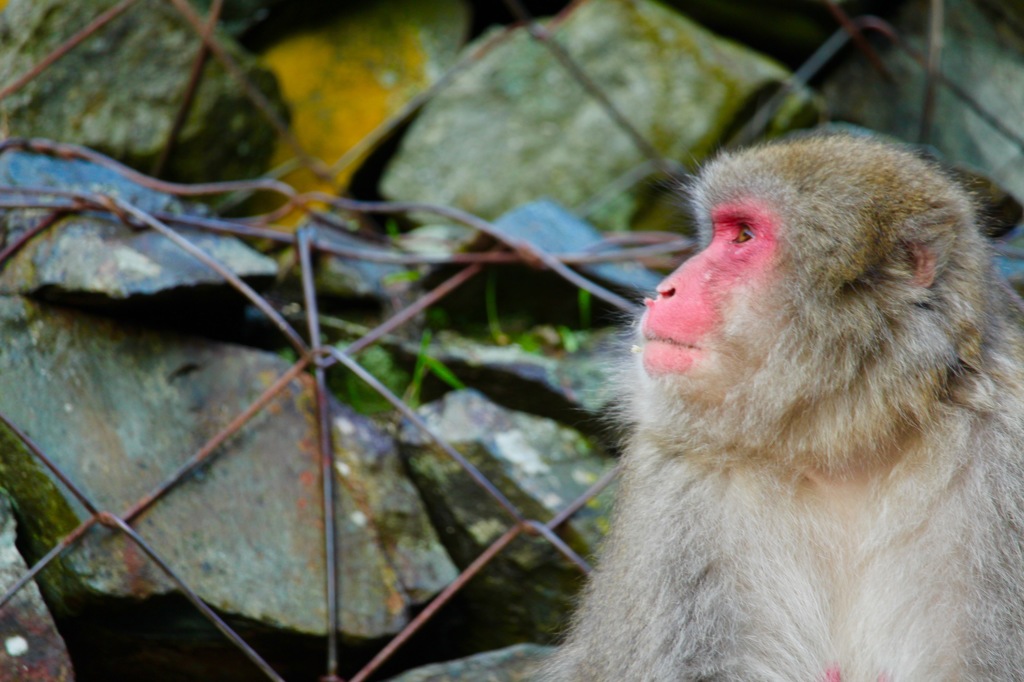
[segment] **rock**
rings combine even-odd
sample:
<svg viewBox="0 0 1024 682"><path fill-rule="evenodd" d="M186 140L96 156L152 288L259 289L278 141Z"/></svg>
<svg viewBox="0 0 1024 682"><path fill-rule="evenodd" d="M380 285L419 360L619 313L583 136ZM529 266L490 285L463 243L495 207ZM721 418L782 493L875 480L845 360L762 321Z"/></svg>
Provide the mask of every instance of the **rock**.
<svg viewBox="0 0 1024 682"><path fill-rule="evenodd" d="M839 24L823 2L816 0L737 0L721 3L716 0L668 0L668 3L709 28L770 54L796 62L804 60L839 28ZM857 16L883 4L875 0L836 0L837 4L850 16Z"/></svg>
<svg viewBox="0 0 1024 682"><path fill-rule="evenodd" d="M546 419L502 409L474 390L455 391L419 410L422 418L479 469L526 517L546 521L574 500L614 465L580 433ZM542 538L521 536L499 554L465 589L466 629L456 640L468 651L480 651L526 641L545 641L558 632L571 608L571 595L581 583L581 572ZM469 478L460 465L439 449L423 432L406 422L401 429L400 438L409 469L426 502L435 525L456 564L464 569L512 525L512 520L492 498ZM559 533L579 554L589 556L607 528L611 494L607 489L563 526Z"/></svg>
<svg viewBox="0 0 1024 682"><path fill-rule="evenodd" d="M602 243L602 235L598 230L553 201L541 200L518 207L500 217L495 223L503 233L536 246L553 255L585 252ZM635 295L653 290L662 280L663 276L634 263L625 262L584 265L579 268L584 273L616 287L627 290Z"/></svg>
<svg viewBox="0 0 1024 682"><path fill-rule="evenodd" d="M997 269L1003 274L1020 295L1024 296L1024 231L1019 230L1009 235L1005 245L1010 249L1011 256L1001 255L996 258Z"/></svg>
<svg viewBox="0 0 1024 682"><path fill-rule="evenodd" d="M284 4L284 0L225 0L220 16L220 26L231 35L238 37L251 27L266 19L274 6ZM212 0L195 0L194 4L202 15L206 18L212 4Z"/></svg>
<svg viewBox="0 0 1024 682"><path fill-rule="evenodd" d="M336 447L336 469L342 492L342 506L351 505L349 517L356 525L365 524L382 548L409 603L423 604L454 580L457 572L447 553L440 547L437 534L430 524L418 493L406 475L394 441L368 420L357 415L348 408L337 405L333 424ZM342 547L342 560L349 560ZM352 541L364 541L353 536Z"/></svg>
<svg viewBox="0 0 1024 682"><path fill-rule="evenodd" d="M153 489L255 399L288 366L273 354L154 332L5 297L0 302L0 410L26 431L101 508L121 512ZM216 456L138 518L134 525L207 603L225 613L279 632L323 636L327 623L322 536L321 491L313 394L310 378L303 374L223 446ZM393 441L365 419L336 404L331 411L337 442L337 507L342 635L353 644L394 634L407 622L409 609L427 599L454 577L454 569L430 527L415 491L401 473ZM81 615L98 603L130 599L143 613L154 596L174 593L173 585L133 544L99 529L42 577L51 603L65 615ZM17 504L28 550L38 558L85 518L85 513L8 432L0 433L0 476ZM170 619L162 621L163 637L188 639L188 625Z"/></svg>
<svg viewBox="0 0 1024 682"><path fill-rule="evenodd" d="M533 671L544 659L552 653L553 648L531 644L521 644L494 651L490 651L463 659L421 667L390 679L386 682L533 682L536 678Z"/></svg>
<svg viewBox="0 0 1024 682"><path fill-rule="evenodd" d="M63 159L52 155L15 150L8 150L0 153L0 186L65 190L113 196L149 213L159 212L207 214L206 208L198 205L188 206L177 198L130 181L115 171L85 160L75 159ZM14 217L7 213L7 219Z"/></svg>
<svg viewBox="0 0 1024 682"><path fill-rule="evenodd" d="M445 330L437 334L425 352L428 356L444 364L464 383L486 394L489 399L507 408L554 419L592 433L602 431L605 426L598 417L611 399L607 368L614 365L615 354L623 349L613 334L608 332L576 333L582 338L581 347L574 351L529 352L516 343L503 346L487 345ZM405 343L394 347L411 363L424 350L419 344Z"/></svg>
<svg viewBox="0 0 1024 682"><path fill-rule="evenodd" d="M493 240L466 226L449 224L427 224L415 228L398 236L396 240L402 249L411 253L429 256L447 256L457 253L480 250L486 245L490 245Z"/></svg>
<svg viewBox="0 0 1024 682"><path fill-rule="evenodd" d="M69 215L27 243L0 271L0 294L30 294L63 303L112 306L156 295L188 297L184 292L201 287L207 295L213 289L224 293L229 287L218 274L160 234L148 229L130 229L109 215L90 212ZM148 212L197 212L175 199L130 182L113 171L85 161L62 159L10 150L0 155L0 184L18 187L52 188L106 194L125 200ZM274 261L250 248L236 238L182 228L180 233L231 271L255 284L270 282L278 270ZM41 219L45 211L0 211L0 230L5 244L9 244ZM242 297L232 294L233 299L239 303Z"/></svg>
<svg viewBox="0 0 1024 682"><path fill-rule="evenodd" d="M292 131L305 149L329 165L350 154L345 166L337 169L334 184L317 180L308 170L297 170L282 178L301 191L321 189L332 193L347 185L350 175L381 140L370 135L418 94L435 82L453 63L469 27L469 11L463 0L397 0L385 3L356 3L331 19L287 35L263 52L260 61L278 76L284 96L292 112ZM280 144L274 156L275 166L296 156L291 148Z"/></svg>
<svg viewBox="0 0 1024 682"><path fill-rule="evenodd" d="M611 182L641 165L646 159L629 138L542 45L521 30L488 52L427 104L409 130L382 178L381 191L387 198L453 205L492 220L514 207L548 196L573 210L605 189ZM729 41L722 40L677 13L649 0L594 0L580 4L563 19L548 24L556 38L662 156L689 164L706 156L747 116L766 91L777 86L789 75L778 63ZM655 191L617 194L590 215L599 228L623 228L653 207ZM773 130L782 130L814 118L815 105L805 91L791 95L772 123Z"/></svg>
<svg viewBox="0 0 1024 682"><path fill-rule="evenodd" d="M45 137L92 147L147 172L162 153L181 103L201 41L194 30L168 1L142 0L0 103L0 113L11 136ZM274 129L244 94L243 86L231 78L216 59L210 59L188 116L164 174L169 178L193 182L258 176L266 167L274 142ZM111 0L10 0L0 19L0 83L10 83L115 2ZM273 75L259 67L226 35L218 34L218 38L253 83L284 114Z"/></svg>
<svg viewBox="0 0 1024 682"><path fill-rule="evenodd" d="M349 250L353 253L352 257L325 253L318 258L315 283L318 293L335 297L353 299L369 298L385 301L399 294L403 284L419 278L417 271L397 264L365 257L360 254L400 255L400 252L386 244L375 243L335 230L317 229L316 240L342 250Z"/></svg>
<svg viewBox="0 0 1024 682"><path fill-rule="evenodd" d="M0 609L0 637L4 641L0 652L0 679L39 682L73 682L74 676L67 650L43 601L35 582L30 581ZM15 546L16 533L14 516L7 496L0 492L0 587L4 592L27 572L28 568Z"/></svg>
<svg viewBox="0 0 1024 682"><path fill-rule="evenodd" d="M1024 13L1018 3L993 0L978 3L965 0L951 0L945 3L942 72L1015 135L1015 140L998 131L946 87L938 85L931 134L928 141L947 158L972 165L1020 199L1024 199L1024 164L1019 163L1024 150L1024 120L1009 113L1024 111ZM880 53L893 78L891 83L882 78L861 55L853 52L822 86L833 118L855 122L910 141L919 139L926 76L921 67L901 50L883 44ZM913 0L902 5L893 22L902 40L923 54L927 48L928 0Z"/></svg>

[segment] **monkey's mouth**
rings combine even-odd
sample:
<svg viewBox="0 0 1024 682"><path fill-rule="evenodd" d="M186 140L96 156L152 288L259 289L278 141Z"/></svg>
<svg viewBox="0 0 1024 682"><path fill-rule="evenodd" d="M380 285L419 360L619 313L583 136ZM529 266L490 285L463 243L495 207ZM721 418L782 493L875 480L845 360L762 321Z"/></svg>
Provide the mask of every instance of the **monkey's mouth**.
<svg viewBox="0 0 1024 682"><path fill-rule="evenodd" d="M703 349L696 345L685 341L653 335L645 336L645 343L643 349L643 367L650 376L660 376L686 373L696 364L703 354Z"/></svg>
<svg viewBox="0 0 1024 682"><path fill-rule="evenodd" d="M703 350L700 347L694 344L679 340L655 335L645 335L644 340L646 344L658 343L662 343L688 350L697 351Z"/></svg>

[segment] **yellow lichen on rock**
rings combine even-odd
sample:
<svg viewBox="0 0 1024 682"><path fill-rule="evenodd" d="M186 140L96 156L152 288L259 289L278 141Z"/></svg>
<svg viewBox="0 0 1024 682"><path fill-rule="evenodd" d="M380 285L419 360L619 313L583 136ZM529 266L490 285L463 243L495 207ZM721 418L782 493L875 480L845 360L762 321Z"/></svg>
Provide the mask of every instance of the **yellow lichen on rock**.
<svg viewBox="0 0 1024 682"><path fill-rule="evenodd" d="M454 62L468 30L469 13L462 0L448 0L426 3L416 0L400 0L388 3L370 3L347 10L323 25L295 31L270 47L260 57L262 64L275 73L291 113L291 129L305 151L336 172L332 183L323 182L306 169L290 172L281 178L300 191L322 190L334 193L345 188L355 169L380 141L370 136L410 100L440 77ZM280 140L272 163L275 167L294 158L293 149ZM295 222L300 216L294 214L289 222Z"/></svg>

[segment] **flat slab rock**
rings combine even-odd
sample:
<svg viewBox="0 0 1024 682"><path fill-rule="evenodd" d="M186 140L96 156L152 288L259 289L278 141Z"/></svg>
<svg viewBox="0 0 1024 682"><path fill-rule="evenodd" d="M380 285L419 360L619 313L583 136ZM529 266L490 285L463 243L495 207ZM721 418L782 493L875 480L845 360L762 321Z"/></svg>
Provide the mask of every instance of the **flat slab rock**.
<svg viewBox="0 0 1024 682"><path fill-rule="evenodd" d="M162 235L148 229L136 230L127 227L111 216L92 212L67 216L23 246L0 272L0 294L31 294L66 303L87 303L112 305L132 299L176 293L180 295L195 287L228 289L221 276ZM11 150L0 155L0 185L86 192L114 196L148 212L203 212L199 207L189 206L172 197L132 183L113 171L82 160L63 160L44 155ZM182 228L179 233L234 273L251 282L270 282L278 270L275 262L235 238ZM0 210L0 234L8 245L46 216L45 211Z"/></svg>
<svg viewBox="0 0 1024 682"><path fill-rule="evenodd" d="M159 485L281 375L289 365L275 355L226 344L140 330L111 321L12 298L0 299L0 410L31 437L101 509L122 512ZM134 527L208 604L231 616L240 616L270 628L311 635L324 635L327 627L321 490L312 381L303 374L222 446L213 460L181 482L134 522ZM408 621L410 609L437 593L456 573L430 524L418 495L402 472L393 440L367 420L334 403L332 415L336 446L336 508L342 634L350 641L364 641L395 633ZM98 527L42 577L52 604L70 614L102 600L129 599L143 605L146 598L176 591L172 583L132 542ZM88 517L84 509L6 429L0 431L0 478L16 502L29 554L39 557Z"/></svg>
<svg viewBox="0 0 1024 682"><path fill-rule="evenodd" d="M531 682L536 680L535 669L548 656L552 653L553 648L532 644L520 644L499 650L489 651L462 659L430 665L415 669L389 679L387 682Z"/></svg>
<svg viewBox="0 0 1024 682"><path fill-rule="evenodd" d="M540 200L516 208L501 216L494 224L502 233L519 240L524 241L554 255L586 252L601 253L595 249L602 243L602 235L596 228L573 214L562 206L552 200ZM664 277L636 263L626 262L621 263L608 262L580 266L581 271L602 281L635 294L648 293L660 283Z"/></svg>

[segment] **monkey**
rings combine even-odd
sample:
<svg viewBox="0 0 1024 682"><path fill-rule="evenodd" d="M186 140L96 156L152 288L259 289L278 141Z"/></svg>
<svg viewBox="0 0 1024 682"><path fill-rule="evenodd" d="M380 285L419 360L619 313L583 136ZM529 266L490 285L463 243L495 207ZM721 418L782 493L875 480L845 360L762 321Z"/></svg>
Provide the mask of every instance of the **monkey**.
<svg viewBox="0 0 1024 682"><path fill-rule="evenodd" d="M626 425L621 482L611 528L564 641L537 676L548 682L776 681L781 682L903 682L959 680L1024 680L1024 345L1017 302L997 274L973 199L935 162L902 146L850 134L813 134L717 155L683 188L699 234L699 250L658 286L635 325L635 354L622 372L620 417Z"/></svg>

